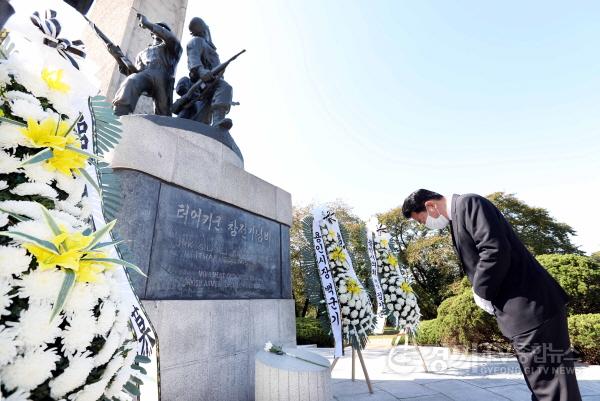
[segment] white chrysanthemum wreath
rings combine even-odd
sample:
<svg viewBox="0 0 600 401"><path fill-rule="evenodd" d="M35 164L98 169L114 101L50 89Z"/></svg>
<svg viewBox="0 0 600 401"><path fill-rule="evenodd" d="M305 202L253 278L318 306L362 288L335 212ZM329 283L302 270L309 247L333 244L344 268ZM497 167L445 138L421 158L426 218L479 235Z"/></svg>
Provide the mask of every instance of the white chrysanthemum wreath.
<svg viewBox="0 0 600 401"><path fill-rule="evenodd" d="M85 170L89 162L98 156L83 150L75 126L79 119L80 105L87 105L86 77L57 54L50 56L44 46L9 49L6 39L1 47L0 64L0 400L65 400L78 401L107 399L127 400L137 391L130 385L140 383L141 375L134 365L137 344L129 324L132 305L122 296L130 284L115 272L125 264L107 250L116 244L105 241L114 222L93 231L89 224L91 206L84 190L88 179Z"/></svg>
<svg viewBox="0 0 600 401"><path fill-rule="evenodd" d="M319 225L325 246L330 268L336 288L342 316L342 332L346 342L359 346L363 348L367 340L368 335L375 327L375 317L369 295L358 278L353 273L350 255L346 248L333 213L331 211L330 216L334 224L329 223L326 219L322 220Z"/></svg>
<svg viewBox="0 0 600 401"><path fill-rule="evenodd" d="M416 296L405 274L400 271L398 260L391 249L390 244L390 235L382 230L378 230L373 241L379 279L383 293L386 308L388 316L393 316L395 322L396 328L408 332L414 333L417 329L421 315Z"/></svg>

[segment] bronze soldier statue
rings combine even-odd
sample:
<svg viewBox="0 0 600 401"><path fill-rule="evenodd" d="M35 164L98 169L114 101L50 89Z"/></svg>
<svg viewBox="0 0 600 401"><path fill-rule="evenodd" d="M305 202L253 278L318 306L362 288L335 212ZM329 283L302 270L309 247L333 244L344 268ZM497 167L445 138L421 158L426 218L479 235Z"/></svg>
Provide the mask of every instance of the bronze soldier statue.
<svg viewBox="0 0 600 401"><path fill-rule="evenodd" d="M153 98L155 107L155 114L160 115L171 116L172 95L174 84L174 75L177 64L182 54L182 47L177 37L172 33L170 28L164 23L151 23L145 16L138 14L140 26L152 32L153 43L137 55L135 65L137 71L128 71L131 73L122 84L117 92L113 101L115 115L124 115L133 113L140 96L145 93Z"/></svg>
<svg viewBox="0 0 600 401"><path fill-rule="evenodd" d="M207 99L203 106L207 110L197 110L192 114L196 116L195 119L221 128L228 129L232 128L232 120L226 117L232 104L232 88L222 77L222 75L215 77L211 71L218 67L220 63L216 48L211 39L209 28L201 18L195 17L190 22L189 27L192 38L187 45L187 51L189 75L192 85L200 80L209 84L211 93L204 94L203 97Z"/></svg>

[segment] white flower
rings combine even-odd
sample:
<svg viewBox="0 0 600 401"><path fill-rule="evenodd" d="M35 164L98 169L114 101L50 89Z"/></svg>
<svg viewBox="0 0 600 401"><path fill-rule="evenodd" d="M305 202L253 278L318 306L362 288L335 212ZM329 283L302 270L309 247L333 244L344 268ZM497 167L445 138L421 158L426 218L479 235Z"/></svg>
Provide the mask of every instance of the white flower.
<svg viewBox="0 0 600 401"><path fill-rule="evenodd" d="M21 160L3 151L0 151L0 174L7 174L12 173L18 170L21 163ZM0 124L0 149L2 146L2 142L6 137L2 138L5 134L1 128L8 124Z"/></svg>
<svg viewBox="0 0 600 401"><path fill-rule="evenodd" d="M55 113L44 111L39 100L30 94L18 91L10 91L5 94L10 105L11 113L16 116L20 117L25 120L31 118L40 121L51 116L55 116Z"/></svg>
<svg viewBox="0 0 600 401"><path fill-rule="evenodd" d="M113 329L109 334L102 348L98 353L95 358L94 363L95 366L100 366L108 362L115 352L119 347L122 343L121 338L121 333L117 330Z"/></svg>
<svg viewBox="0 0 600 401"><path fill-rule="evenodd" d="M0 126L0 148L12 149L21 146L29 146L29 143L26 137L21 134L18 125L6 123L2 123ZM8 162L5 157L0 157L0 172L5 173L14 172L19 167L12 164L7 164ZM0 152L1 154L6 152Z"/></svg>
<svg viewBox="0 0 600 401"><path fill-rule="evenodd" d="M20 222L8 228L9 231L16 231L24 233L44 240L51 240L54 236L50 227L46 223L39 220L31 220L27 221ZM20 243L27 242L20 239L16 239L13 241Z"/></svg>
<svg viewBox="0 0 600 401"><path fill-rule="evenodd" d="M29 396L30 395L28 391L24 391L19 389L12 394L6 398L3 398L4 401L30 401Z"/></svg>
<svg viewBox="0 0 600 401"><path fill-rule="evenodd" d="M85 186L85 180L80 177L72 177L62 174L55 174L56 183L57 187L66 192L69 196L69 201L72 203L78 203L82 198L83 193Z"/></svg>
<svg viewBox="0 0 600 401"><path fill-rule="evenodd" d="M78 352L83 352L91 344L96 332L96 321L91 311L78 310L78 312L67 319L69 326L63 332L63 350L65 354L73 355Z"/></svg>
<svg viewBox="0 0 600 401"><path fill-rule="evenodd" d="M399 316L399 312L398 311L394 311L393 314L394 317L398 318Z"/></svg>
<svg viewBox="0 0 600 401"><path fill-rule="evenodd" d="M349 299L349 295L347 294L342 294L340 295L339 296L339 301L340 303L345 304L347 303Z"/></svg>
<svg viewBox="0 0 600 401"><path fill-rule="evenodd" d="M31 302L45 302L50 303L55 301L64 280L65 273L61 270L45 270L35 269L28 274L22 276L21 285L19 292L20 297L25 298L29 298Z"/></svg>
<svg viewBox="0 0 600 401"><path fill-rule="evenodd" d="M392 301L396 301L397 297L396 294L391 294L390 298Z"/></svg>
<svg viewBox="0 0 600 401"><path fill-rule="evenodd" d="M23 183L18 185L9 192L19 196L38 195L45 197L54 199L58 197L58 194L55 189L46 184L40 183Z"/></svg>
<svg viewBox="0 0 600 401"><path fill-rule="evenodd" d="M9 308L12 302L12 297L8 294L13 290L13 286L8 278L0 278L0 316L5 315L10 315L10 311Z"/></svg>
<svg viewBox="0 0 600 401"><path fill-rule="evenodd" d="M50 304L36 304L30 302L28 309L21 312L19 322L11 323L17 331L19 338L23 343L25 347L34 348L41 346L46 343L51 343L60 335L61 331L59 327L61 319L57 318L50 321L51 312L52 308Z"/></svg>
<svg viewBox="0 0 600 401"><path fill-rule="evenodd" d="M78 387L86 383L86 379L87 377L94 367L93 360L86 354L81 354L73 357L69 360L69 364L63 373L51 380L49 384L51 396L56 399L61 397Z"/></svg>
<svg viewBox="0 0 600 401"><path fill-rule="evenodd" d="M355 304L355 308L357 309L361 309L362 305L361 301L359 300L357 300Z"/></svg>
<svg viewBox="0 0 600 401"><path fill-rule="evenodd" d="M137 353L136 352L132 344L132 346L123 363L123 366L116 375L112 382L110 387L106 390L105 395L109 398L117 396L129 379L131 375L138 376L135 372L137 372L130 367L134 362Z"/></svg>
<svg viewBox="0 0 600 401"><path fill-rule="evenodd" d="M105 336L114 324L117 312L115 303L109 300L105 300L102 305L100 310L100 314L97 321L97 327L96 334L98 335Z"/></svg>
<svg viewBox="0 0 600 401"><path fill-rule="evenodd" d="M19 347L23 345L21 340L16 338L17 332L13 329L0 326L0 368L5 365L12 361L17 355Z"/></svg>
<svg viewBox="0 0 600 401"><path fill-rule="evenodd" d="M9 218L8 220L9 215L5 213L1 212L0 213L0 228L4 227L5 226L9 223Z"/></svg>
<svg viewBox="0 0 600 401"><path fill-rule="evenodd" d="M4 190L4 189L8 188L8 184L7 181L3 180L0 180L0 190Z"/></svg>
<svg viewBox="0 0 600 401"><path fill-rule="evenodd" d="M399 304L397 304L393 307L397 310L401 310L402 306Z"/></svg>
<svg viewBox="0 0 600 401"><path fill-rule="evenodd" d="M265 351L270 352L270 351L273 346L273 345L270 341L265 344L264 349Z"/></svg>
<svg viewBox="0 0 600 401"><path fill-rule="evenodd" d="M77 282L74 286L71 293L64 306L65 313L71 315L81 313L91 313L98 302L98 298L92 289L96 283L91 283Z"/></svg>
<svg viewBox="0 0 600 401"><path fill-rule="evenodd" d="M358 312L355 310L354 310L350 313L350 317L353 319L356 319L354 318L358 317Z"/></svg>
<svg viewBox="0 0 600 401"><path fill-rule="evenodd" d="M346 294L347 292L347 287L344 285L340 285L339 290L338 288L338 293L341 294Z"/></svg>
<svg viewBox="0 0 600 401"><path fill-rule="evenodd" d="M45 168L43 163L36 163L34 164L29 164L22 167L24 172L30 181L40 183L46 184L50 184L54 179L56 172L52 172Z"/></svg>
<svg viewBox="0 0 600 401"><path fill-rule="evenodd" d="M45 351L41 348L36 348L26 351L24 355L16 358L13 363L2 368L0 374L3 380L3 384L7 390L11 391L16 388L18 388L23 391L28 391L36 387L52 376L52 371L55 367L56 363L60 357L51 349Z"/></svg>
<svg viewBox="0 0 600 401"><path fill-rule="evenodd" d="M348 315L350 312L350 308L347 306L342 307L342 311L341 309L343 315Z"/></svg>
<svg viewBox="0 0 600 401"><path fill-rule="evenodd" d="M32 258L29 256L24 248L11 246L0 246L0 277L10 277L12 274L16 275L20 274L28 269Z"/></svg>
<svg viewBox="0 0 600 401"><path fill-rule="evenodd" d="M359 320L357 319L353 319L355 320L351 320L351 324L355 326L359 324Z"/></svg>
<svg viewBox="0 0 600 401"><path fill-rule="evenodd" d="M396 291L396 287L392 286L389 287L389 292L393 292L392 293Z"/></svg>
<svg viewBox="0 0 600 401"><path fill-rule="evenodd" d="M6 201L0 201L0 208L6 211L34 219L41 219L42 215L40 206L37 202L29 201L24 201L8 200Z"/></svg>

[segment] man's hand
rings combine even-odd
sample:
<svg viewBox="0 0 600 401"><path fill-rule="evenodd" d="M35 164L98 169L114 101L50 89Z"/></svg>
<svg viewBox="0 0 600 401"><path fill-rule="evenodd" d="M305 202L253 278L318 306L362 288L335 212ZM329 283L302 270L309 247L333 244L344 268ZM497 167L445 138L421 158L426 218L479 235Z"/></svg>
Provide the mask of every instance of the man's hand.
<svg viewBox="0 0 600 401"><path fill-rule="evenodd" d="M494 308L491 302L480 297L473 290L473 294L474 300L477 306L478 306L482 309L488 313L493 315L494 313Z"/></svg>

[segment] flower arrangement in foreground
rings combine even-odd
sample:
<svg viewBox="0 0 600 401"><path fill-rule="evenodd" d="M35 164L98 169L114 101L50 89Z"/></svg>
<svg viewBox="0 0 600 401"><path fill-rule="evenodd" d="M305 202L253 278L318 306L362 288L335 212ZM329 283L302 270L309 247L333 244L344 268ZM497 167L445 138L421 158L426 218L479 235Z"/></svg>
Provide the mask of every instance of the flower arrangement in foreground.
<svg viewBox="0 0 600 401"><path fill-rule="evenodd" d="M381 225L374 233L368 233L373 239L374 254L377 266L378 277L381 287L383 298L383 304L385 308L384 314L394 319L396 328L414 334L417 329L421 315L416 296L409 282L407 272L402 272L400 268L398 260L391 248L391 237Z"/></svg>
<svg viewBox="0 0 600 401"><path fill-rule="evenodd" d="M93 173L98 171L97 129L94 133L94 143L82 143L79 130L85 123L81 113L90 112L85 87L87 78L53 50L33 41L22 41L24 47L9 45L9 39L18 39L18 35L12 32L2 44L0 62L0 398L8 401L33 400L68 400L73 401L126 400L139 393L143 369L136 363L137 341L130 324L132 305L125 295L130 288L121 266L136 267L120 259L115 249L117 243L110 234L115 221L100 227L92 217L95 205L88 196L96 191L97 198L102 199L102 190ZM102 101L91 99L92 116L110 121L111 111ZM113 136L118 138L118 131L112 127Z"/></svg>
<svg viewBox="0 0 600 401"><path fill-rule="evenodd" d="M323 325L334 330L340 326L344 342L360 349L364 348L368 338L368 334L375 328L375 317L369 295L353 270L352 258L345 245L343 231L338 222L334 212L326 209L316 209L313 214L303 220L305 243L302 248L304 276L306 288L309 299L318 309L318 316L330 318L321 320ZM343 346L336 341L336 346Z"/></svg>

